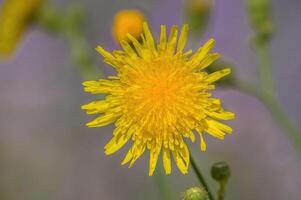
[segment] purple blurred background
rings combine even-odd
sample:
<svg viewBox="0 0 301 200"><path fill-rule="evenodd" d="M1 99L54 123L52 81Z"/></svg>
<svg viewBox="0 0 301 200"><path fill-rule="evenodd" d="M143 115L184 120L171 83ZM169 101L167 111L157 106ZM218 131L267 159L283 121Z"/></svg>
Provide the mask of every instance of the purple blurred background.
<svg viewBox="0 0 301 200"><path fill-rule="evenodd" d="M110 138L113 126L95 129L88 129L84 125L91 117L86 115L80 108L81 105L92 100L93 96L82 92L81 77L70 60L69 49L66 42L44 32L38 28L30 30L19 47L13 59L5 63L0 63L0 200L32 200L36 199L77 200L87 199L92 200L141 200L162 199L162 187L159 183L160 176L147 177L148 158L146 154L130 169L119 164L125 153L124 149L109 157L104 155L103 147ZM301 196L301 159L290 142L274 122L265 107L254 98L233 90L220 90L215 94L222 98L226 108L236 113L237 117L231 124L234 130L233 135L226 137L224 142L206 136L208 149L206 153L200 153L197 143L190 145L198 163L213 189L217 190L217 184L209 177L210 167L214 162L222 160L229 162L232 169L232 175L227 193L227 199L260 200L280 200L284 199L299 200ZM272 4L277 33L272 42L273 73L280 101L292 121L301 129L301 87L301 43L299 39L301 32L301 2L297 0L273 0ZM209 27L204 37L200 38L200 45L213 36L217 42L215 50L236 65L236 73L241 79L255 83L259 81L256 56L249 47L249 40L252 32L248 24L244 2L240 0L217 1ZM118 48L111 36L111 25L113 16L119 9L130 8L139 8L145 12L155 33L158 33L160 24L174 25L183 23L183 1L167 0L142 0L117 0L113 1L97 0L77 0L89 11L87 35L93 54L99 66L105 66L107 72L111 70L102 63L102 59L93 49L98 43L109 49ZM198 184L193 171L183 177L174 166L172 176L163 176L170 198L180 199L180 191ZM75 1L70 0L48 1L62 8ZM162 173L162 167L158 166L157 174Z"/></svg>

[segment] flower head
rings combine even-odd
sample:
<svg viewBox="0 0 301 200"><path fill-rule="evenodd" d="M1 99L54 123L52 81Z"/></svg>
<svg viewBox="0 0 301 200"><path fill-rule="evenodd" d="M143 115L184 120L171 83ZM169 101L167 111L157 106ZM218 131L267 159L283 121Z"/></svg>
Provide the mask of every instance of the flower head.
<svg viewBox="0 0 301 200"><path fill-rule="evenodd" d="M171 174L171 154L179 170L184 174L188 173L189 159L189 152L185 139L195 140L195 132L200 136L200 147L203 152L207 149L203 136L207 133L219 139L224 139L225 134L232 132L232 128L216 120L229 120L234 118L234 114L226 111L222 108L220 100L212 97L210 91L216 87L212 83L230 73L230 68L208 74L202 70L219 58L219 54L208 52L213 48L214 40L210 40L193 55L191 56L192 51L183 52L187 38L188 26L184 25L177 41L178 30L176 26L172 27L168 39L166 33L166 26L161 26L160 42L156 44L147 24L143 24L142 44L138 42L134 37L128 34L128 38L133 46L125 41L121 41L122 50L116 50L111 54L98 45L97 51L104 57L104 61L116 69L118 75L95 81L87 81L83 83L86 92L94 94L106 94L105 99L92 102L81 107L89 114L102 114L91 122L87 123L87 127L99 127L114 123L116 127L113 133L113 137L105 147L105 153L109 155L119 150L129 141L132 145L121 164L129 163L130 167L148 149L150 157L149 166L149 175L151 176L155 169L159 155L162 151L163 163L166 174Z"/></svg>
<svg viewBox="0 0 301 200"><path fill-rule="evenodd" d="M128 33L132 35L135 38L139 40L141 35L143 31L143 22L145 21L145 17L142 12L138 11L140 10L130 9L132 10L122 10L118 12L115 16L113 23L112 28L113 35L116 41L119 42L122 40L128 40L127 35Z"/></svg>
<svg viewBox="0 0 301 200"><path fill-rule="evenodd" d="M1 7L0 14L0 54L6 56L10 55L13 51L27 27L29 25L34 14L40 6L43 0L4 0L3 6Z"/></svg>

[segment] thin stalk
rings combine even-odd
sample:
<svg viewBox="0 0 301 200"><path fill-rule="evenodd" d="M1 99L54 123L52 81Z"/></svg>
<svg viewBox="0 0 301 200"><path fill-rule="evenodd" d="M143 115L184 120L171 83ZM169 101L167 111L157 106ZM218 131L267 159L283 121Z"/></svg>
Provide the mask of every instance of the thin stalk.
<svg viewBox="0 0 301 200"><path fill-rule="evenodd" d="M288 138L289 138L299 152L301 152L301 134L300 130L298 130L290 120L288 116L287 116L279 102L276 100L275 96L269 93L264 91L258 87L255 86L251 84L246 83L242 81L238 81L236 84L236 88L245 93L255 97L262 102L271 114L272 117L284 133L287 133Z"/></svg>
<svg viewBox="0 0 301 200"><path fill-rule="evenodd" d="M172 196L173 193L170 190L170 186L169 188L167 182L166 184L166 180L165 178L163 173L162 175L162 169L159 169L157 174L155 175L155 179L158 186L158 188L160 192L161 196L163 200L168 200L175 199Z"/></svg>
<svg viewBox="0 0 301 200"><path fill-rule="evenodd" d="M226 182L225 184L225 182L221 182L220 185L218 193L218 200L223 200L225 195Z"/></svg>
<svg viewBox="0 0 301 200"><path fill-rule="evenodd" d="M264 90L265 90L271 94L273 94L275 93L273 80L272 71L272 65L269 51L268 44L266 41L266 43L259 45L258 45L255 47L255 51L258 57L259 63L259 70L260 74L261 84L262 85Z"/></svg>
<svg viewBox="0 0 301 200"><path fill-rule="evenodd" d="M214 198L204 178L202 175L201 171L200 171L195 162L191 154L190 156L190 161L193 169L199 181L204 188L207 192L210 200L214 200Z"/></svg>

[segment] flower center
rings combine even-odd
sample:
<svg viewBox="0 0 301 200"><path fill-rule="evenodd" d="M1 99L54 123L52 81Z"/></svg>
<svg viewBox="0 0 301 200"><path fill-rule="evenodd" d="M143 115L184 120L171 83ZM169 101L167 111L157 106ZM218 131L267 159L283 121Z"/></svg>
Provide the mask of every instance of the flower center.
<svg viewBox="0 0 301 200"><path fill-rule="evenodd" d="M150 129L155 127L158 133L164 129L173 127L177 120L177 115L189 102L183 100L183 96L190 95L192 93L190 86L192 82L190 72L184 68L181 62L177 63L170 63L160 60L151 63L147 63L144 65L139 65L144 69L143 73L140 71L131 71L127 74L130 80L129 82L130 88L125 94L126 110L127 113L131 113L131 117L143 124L147 122L147 126Z"/></svg>
<svg viewBox="0 0 301 200"><path fill-rule="evenodd" d="M170 83L166 80L162 80L158 81L154 80L153 84L146 88L144 92L148 95L148 98L151 98L157 101L161 99L167 100L173 97L176 91L176 88L178 88L177 84L173 83Z"/></svg>

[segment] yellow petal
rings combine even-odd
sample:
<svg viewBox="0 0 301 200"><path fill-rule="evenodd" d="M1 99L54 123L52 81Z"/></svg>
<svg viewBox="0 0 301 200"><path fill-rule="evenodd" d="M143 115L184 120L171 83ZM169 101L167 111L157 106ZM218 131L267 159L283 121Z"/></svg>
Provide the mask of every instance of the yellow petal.
<svg viewBox="0 0 301 200"><path fill-rule="evenodd" d="M212 119L206 119L207 127L205 129L206 132L215 137L219 139L223 140L226 133L231 134L232 132L232 128L226 125Z"/></svg>
<svg viewBox="0 0 301 200"><path fill-rule="evenodd" d="M120 130L119 134L117 134L106 144L104 148L105 150L105 154L109 155L114 153L124 146L129 139L131 138L132 134L131 132L127 132L125 133Z"/></svg>
<svg viewBox="0 0 301 200"><path fill-rule="evenodd" d="M182 141L180 147L180 155L184 160L187 167L188 170L188 168L190 159L189 156L189 154L190 156L189 151L186 144Z"/></svg>
<svg viewBox="0 0 301 200"><path fill-rule="evenodd" d="M127 153L125 157L122 162L122 165L124 165L128 163L128 162L132 160L133 156L132 146L129 151Z"/></svg>
<svg viewBox="0 0 301 200"><path fill-rule="evenodd" d="M112 113L108 113L110 114L105 114L99 117L98 117L92 121L86 124L89 127L98 127L105 126L109 124L114 122L120 115L121 114Z"/></svg>
<svg viewBox="0 0 301 200"><path fill-rule="evenodd" d="M200 133L200 147L201 151L206 151L206 145L205 141L203 137L203 133Z"/></svg>
<svg viewBox="0 0 301 200"><path fill-rule="evenodd" d="M174 53L176 46L177 42L177 38L178 30L177 26L172 26L171 31L170 29L170 33L167 44L167 52L168 52L172 54Z"/></svg>
<svg viewBox="0 0 301 200"><path fill-rule="evenodd" d="M182 28L180 36L178 42L177 50L178 52L182 52L184 50L188 36L188 29L189 29L187 24L184 24Z"/></svg>
<svg viewBox="0 0 301 200"><path fill-rule="evenodd" d="M189 159L189 152L187 147L185 143L185 147L183 149L175 148L174 152L173 150L172 152L174 159L176 163L176 164L181 172L181 173L186 174L188 173Z"/></svg>
<svg viewBox="0 0 301 200"><path fill-rule="evenodd" d="M215 72L210 74L206 77L206 81L209 83L215 82L216 81L227 75L231 73L231 69L230 68L226 68L228 69L225 69L218 71Z"/></svg>
<svg viewBox="0 0 301 200"><path fill-rule="evenodd" d="M206 114L211 117L215 119L222 120L230 120L235 118L235 114L231 112L227 112L221 111L219 112L205 111Z"/></svg>
<svg viewBox="0 0 301 200"><path fill-rule="evenodd" d="M151 148L150 153L149 168L149 176L152 176L156 167L157 162L158 158L158 157L160 153L162 143L161 141L161 144L156 144L156 146Z"/></svg>
<svg viewBox="0 0 301 200"><path fill-rule="evenodd" d="M166 27L165 25L161 25L160 34L160 41L158 47L159 51L164 51L166 48L167 39L166 32Z"/></svg>
<svg viewBox="0 0 301 200"><path fill-rule="evenodd" d="M100 53L103 57L107 59L114 60L115 59L113 55L109 52L105 50L105 49L98 45L96 48L96 51Z"/></svg>
<svg viewBox="0 0 301 200"><path fill-rule="evenodd" d="M81 109L86 110L87 114L94 114L103 113L107 111L110 107L110 103L107 101L103 100L101 101L94 101L92 102L81 106Z"/></svg>
<svg viewBox="0 0 301 200"><path fill-rule="evenodd" d="M107 80L101 79L103 80L95 81L87 81L83 82L84 90L85 91L94 94L106 94L114 92L112 91L116 91L120 90L120 85L119 81L113 80Z"/></svg>
<svg viewBox="0 0 301 200"><path fill-rule="evenodd" d="M202 47L198 49L196 53L191 57L189 63L188 61L188 65L191 65L194 69L194 66L199 64L201 60L205 58L205 57L212 48L214 47L215 41L214 39L211 39L207 41Z"/></svg>
<svg viewBox="0 0 301 200"><path fill-rule="evenodd" d="M168 149L164 148L163 151L163 164L166 174L170 174L171 172L171 166L170 151Z"/></svg>
<svg viewBox="0 0 301 200"><path fill-rule="evenodd" d="M210 54L203 59L198 66L197 69L204 69L211 65L214 62L218 59L220 58L220 54L216 53L212 53L214 54Z"/></svg>
<svg viewBox="0 0 301 200"><path fill-rule="evenodd" d="M220 129L215 129L211 127L207 127L209 128L205 128L204 132L205 131L211 135L221 140L224 140L225 133L219 130Z"/></svg>
<svg viewBox="0 0 301 200"><path fill-rule="evenodd" d="M154 40L152 34L149 28L147 23L145 21L143 24L143 28L145 37L145 41L147 45L151 50L155 49L154 43L155 45Z"/></svg>
<svg viewBox="0 0 301 200"><path fill-rule="evenodd" d="M129 44L129 43L124 40L120 42L120 44L129 57L133 58L133 59L137 58L137 54L136 53Z"/></svg>
<svg viewBox="0 0 301 200"><path fill-rule="evenodd" d="M194 141L195 143L195 135L191 130L188 132L189 137L193 143Z"/></svg>
<svg viewBox="0 0 301 200"><path fill-rule="evenodd" d="M188 49L188 51L183 53L183 57L187 57L188 56L193 52L191 48L189 51Z"/></svg>
<svg viewBox="0 0 301 200"><path fill-rule="evenodd" d="M132 166L135 162L144 152L146 148L146 145L144 144L140 144L140 147L136 148L134 152L133 157L129 166L129 167L133 167Z"/></svg>
<svg viewBox="0 0 301 200"><path fill-rule="evenodd" d="M232 133L232 128L227 125L224 124L215 120L211 119L206 119L206 123L207 121L208 126L213 127L213 128L218 129L226 133L230 133L228 134Z"/></svg>

